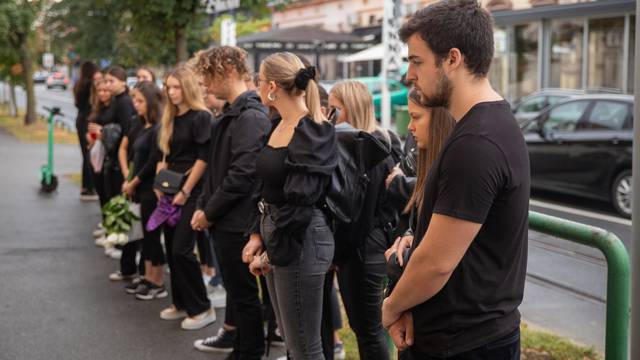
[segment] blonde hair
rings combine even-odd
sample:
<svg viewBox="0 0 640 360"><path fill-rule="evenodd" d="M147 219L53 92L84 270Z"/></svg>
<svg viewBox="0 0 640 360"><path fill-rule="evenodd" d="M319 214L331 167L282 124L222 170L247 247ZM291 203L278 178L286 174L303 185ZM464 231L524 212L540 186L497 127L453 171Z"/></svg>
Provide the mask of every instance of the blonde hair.
<svg viewBox="0 0 640 360"><path fill-rule="evenodd" d="M371 133L377 129L374 109L372 97L366 85L361 82L353 80L346 80L338 83L332 87L330 94L344 106L346 115L346 121L355 128Z"/></svg>
<svg viewBox="0 0 640 360"><path fill-rule="evenodd" d="M428 174L457 123L445 107L427 107L421 102L420 97L417 91L413 90L408 95L410 101L426 111L430 112L430 122L428 126L427 143L428 149L420 149L418 155L417 178L414 190L404 210L405 213L410 213L415 205L418 209L418 214L422 213L426 180Z"/></svg>
<svg viewBox="0 0 640 360"><path fill-rule="evenodd" d="M164 155L168 155L170 151L170 143L172 139L174 124L174 119L178 112L178 107L169 101L168 90L166 83L171 76L179 81L182 90L183 102L186 103L189 109L210 112L205 106L201 92L200 87L194 74L187 66L179 66L166 74L164 79L165 85L163 89L165 100L164 108L161 120L161 125L159 131L158 144Z"/></svg>
<svg viewBox="0 0 640 360"><path fill-rule="evenodd" d="M315 122L321 122L326 120L321 108L319 94L318 86L315 78L309 80L306 89L302 90L296 87L295 81L296 77L301 70L305 69L305 65L295 54L288 52L279 52L271 55L264 59L261 64L262 71L266 81L274 81L277 86L293 97L304 95L306 105L309 111L309 115Z"/></svg>
<svg viewBox="0 0 640 360"><path fill-rule="evenodd" d="M226 77L226 72L234 68L242 80L247 81L251 80L251 74L247 62L248 53L244 49L232 46L220 46L198 51L188 64L196 74L201 76L208 81L214 81L215 77L222 78Z"/></svg>

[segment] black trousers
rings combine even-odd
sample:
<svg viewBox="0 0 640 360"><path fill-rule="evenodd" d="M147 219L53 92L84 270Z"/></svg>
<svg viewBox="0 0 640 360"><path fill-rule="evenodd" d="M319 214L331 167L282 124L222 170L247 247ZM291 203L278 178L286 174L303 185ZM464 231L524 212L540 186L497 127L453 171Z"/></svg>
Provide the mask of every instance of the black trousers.
<svg viewBox="0 0 640 360"><path fill-rule="evenodd" d="M195 193L191 196L182 208L181 217L178 223L174 228L165 224L163 228L167 258L171 273L171 292L173 304L179 310L185 310L190 317L203 313L211 308L197 258L194 252L196 240L196 235L190 224L196 205L196 199L199 194Z"/></svg>
<svg viewBox="0 0 640 360"><path fill-rule="evenodd" d="M166 263L164 251L161 242L161 229L159 228L150 232L146 230L146 225L157 205L157 198L151 189L146 190L142 189L138 195L140 201L141 213L141 219L143 227L143 231L144 237L142 241L142 250L141 254L142 262L146 261L150 261L153 266L160 266Z"/></svg>
<svg viewBox="0 0 640 360"><path fill-rule="evenodd" d="M234 353L237 359L247 360L260 359L265 352L265 341L262 320L262 307L260 302L256 277L249 272L247 264L242 262L242 251L249 238L240 233L232 233L220 231L215 231L213 237L213 244L227 293L227 310L231 309L232 325L236 326L236 336L234 342Z"/></svg>
<svg viewBox="0 0 640 360"><path fill-rule="evenodd" d="M103 167L102 172L98 173L94 173L94 182L95 188L98 193L101 207L105 205L111 198L120 194L122 190L122 185L124 181L122 174L119 169L113 168Z"/></svg>
<svg viewBox="0 0 640 360"><path fill-rule="evenodd" d="M213 268L215 264L214 264L212 247L211 242L209 238L204 232L196 232L196 238L200 264Z"/></svg>
<svg viewBox="0 0 640 360"><path fill-rule="evenodd" d="M402 353L402 359L407 360L520 360L520 329L518 328L511 333L491 343L469 351L449 357L433 357L420 352L415 346L412 347Z"/></svg>
<svg viewBox="0 0 640 360"><path fill-rule="evenodd" d="M82 170L81 174L82 180L81 179L82 188L90 191L94 191L94 178L93 171L91 167L88 147L88 143L85 136L87 132L87 120L85 115L79 115L79 117L76 121L76 128L82 155Z"/></svg>
<svg viewBox="0 0 640 360"><path fill-rule="evenodd" d="M144 263L141 258L139 263L137 263L136 260L137 255L140 250L142 243L141 239L135 241L131 241L124 245L119 247L122 251L122 255L120 259L120 270L122 274L127 275L133 275L135 274L144 275Z"/></svg>
<svg viewBox="0 0 640 360"><path fill-rule="evenodd" d="M384 330L382 324L381 309L383 298L383 282L386 275L386 268L382 241L379 246L371 245L363 258L359 256L351 256L346 262L339 264L337 275L341 294L350 325L356 335L359 353L361 359L384 360L389 360L389 352Z"/></svg>

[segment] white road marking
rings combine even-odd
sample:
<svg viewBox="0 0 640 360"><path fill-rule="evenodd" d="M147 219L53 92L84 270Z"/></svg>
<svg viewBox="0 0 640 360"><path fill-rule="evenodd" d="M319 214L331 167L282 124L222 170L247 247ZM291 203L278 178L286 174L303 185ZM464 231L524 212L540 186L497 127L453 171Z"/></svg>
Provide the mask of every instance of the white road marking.
<svg viewBox="0 0 640 360"><path fill-rule="evenodd" d="M530 205L542 208L559 211L571 214L609 222L628 226L632 226L632 222L631 220L609 215L602 214L590 211L578 209L560 205L545 202L531 199L530 201Z"/></svg>

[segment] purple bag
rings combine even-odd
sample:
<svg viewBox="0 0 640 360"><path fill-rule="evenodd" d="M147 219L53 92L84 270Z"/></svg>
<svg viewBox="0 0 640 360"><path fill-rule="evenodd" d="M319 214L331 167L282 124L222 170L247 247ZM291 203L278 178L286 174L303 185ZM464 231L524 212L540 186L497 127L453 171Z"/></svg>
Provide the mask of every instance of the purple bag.
<svg viewBox="0 0 640 360"><path fill-rule="evenodd" d="M155 210L154 210L147 223L146 226L147 231L153 231L158 228L164 223L166 222L168 226L175 227L178 223L181 216L181 207L172 205L173 196L168 196L164 195L160 200Z"/></svg>

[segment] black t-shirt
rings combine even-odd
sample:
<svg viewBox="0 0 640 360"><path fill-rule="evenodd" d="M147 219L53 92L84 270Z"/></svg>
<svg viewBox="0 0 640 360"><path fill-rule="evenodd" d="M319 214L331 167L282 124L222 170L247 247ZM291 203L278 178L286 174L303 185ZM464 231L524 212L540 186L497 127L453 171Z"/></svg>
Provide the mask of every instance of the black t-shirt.
<svg viewBox="0 0 640 360"><path fill-rule="evenodd" d="M279 206L286 202L286 198L284 192L284 187L289 171L286 165L286 159L288 152L287 147L274 148L267 144L258 154L256 160L256 173L259 178L263 179L263 183L261 195L267 203Z"/></svg>
<svg viewBox="0 0 640 360"><path fill-rule="evenodd" d="M145 126L144 119L136 115L131 118L130 125L127 134L128 143L127 154L127 161L129 162L133 161L134 157L134 144L138 136Z"/></svg>
<svg viewBox="0 0 640 360"><path fill-rule="evenodd" d="M137 176L141 182L138 187L138 191L145 190L151 190L155 173L157 162L153 161L151 155L153 147L157 147L157 130L156 126L149 126L141 125L139 126L134 126L138 129L133 138L129 138L130 144L132 144L132 149L133 156L132 160L134 165L134 176ZM134 127L132 127L131 133Z"/></svg>
<svg viewBox="0 0 640 360"><path fill-rule="evenodd" d="M192 167L196 160L200 160L207 161L210 141L212 119L212 115L208 112L200 110L189 110L185 114L174 117L173 125L173 133L170 144L170 151L166 159L169 169L175 171L184 173Z"/></svg>
<svg viewBox="0 0 640 360"><path fill-rule="evenodd" d="M416 350L434 356L452 356L487 344L507 335L519 326L520 318L518 307L522 300L526 275L529 195L530 190L529 161L526 143L506 101L478 103L459 121L426 179L423 213L419 217L415 235L414 248L419 245L428 227L433 213L482 224L481 229L444 287L432 298L413 308Z"/></svg>

